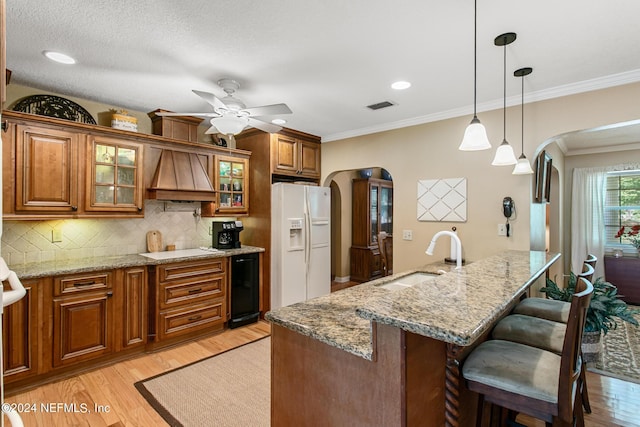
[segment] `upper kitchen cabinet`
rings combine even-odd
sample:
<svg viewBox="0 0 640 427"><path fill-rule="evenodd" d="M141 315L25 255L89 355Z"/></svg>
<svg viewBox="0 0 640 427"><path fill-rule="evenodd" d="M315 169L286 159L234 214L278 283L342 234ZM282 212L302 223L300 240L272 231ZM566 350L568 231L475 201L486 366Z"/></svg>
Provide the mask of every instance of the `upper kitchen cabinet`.
<svg viewBox="0 0 640 427"><path fill-rule="evenodd" d="M159 135L174 139L183 140L191 142L198 142L198 126L204 120L196 117L176 117L158 116L157 112L169 112L166 110L159 109L148 113L148 115L152 121L152 130L155 135Z"/></svg>
<svg viewBox="0 0 640 427"><path fill-rule="evenodd" d="M318 138L307 136L292 136L280 134L271 134L272 142L272 174L318 179L320 178L320 142Z"/></svg>
<svg viewBox="0 0 640 427"><path fill-rule="evenodd" d="M73 213L78 211L79 201L78 177L79 173L79 140L82 136L75 132L40 126L18 124L9 128L4 139L14 139L15 145L8 141L4 145L3 157L5 164L15 156L15 177L4 176L5 183L13 182L15 186L15 193L3 191L5 212L13 206L16 212L30 212ZM5 198L15 195L15 204ZM3 174L14 170L3 166Z"/></svg>
<svg viewBox="0 0 640 427"><path fill-rule="evenodd" d="M95 216L120 217L143 216L143 188L141 164L143 145L132 139L116 136L103 136L98 132L93 132L83 129L81 125L67 125L65 121L20 113L4 111L3 116L7 130L2 134L3 146L3 213L5 219L43 219L91 217Z"/></svg>
<svg viewBox="0 0 640 427"><path fill-rule="evenodd" d="M248 202L249 166L248 159L244 159L236 157L222 156L216 156L216 169L215 174L217 187L218 200L216 212L221 215L231 215L248 214L249 207Z"/></svg>
<svg viewBox="0 0 640 427"><path fill-rule="evenodd" d="M86 183L87 188L85 210L89 211L120 212L142 213L143 201L142 144L103 136L89 135L87 139L87 166Z"/></svg>

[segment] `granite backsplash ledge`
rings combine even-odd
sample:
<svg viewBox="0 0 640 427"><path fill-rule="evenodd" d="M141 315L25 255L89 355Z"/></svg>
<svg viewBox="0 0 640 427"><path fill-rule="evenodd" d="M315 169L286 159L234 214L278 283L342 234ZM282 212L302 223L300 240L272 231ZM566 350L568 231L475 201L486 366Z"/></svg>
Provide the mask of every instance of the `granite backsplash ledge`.
<svg viewBox="0 0 640 427"><path fill-rule="evenodd" d="M145 199L145 218L123 219L75 219L40 221L3 221L2 242L0 253L9 265L17 265L44 262L61 261L97 257L112 257L147 252L146 235L148 231L158 230L162 233L163 245L174 244L178 250L212 245L209 230L213 218L194 217L193 211L165 211L165 202ZM62 229L62 242L52 243L52 233L54 229Z"/></svg>

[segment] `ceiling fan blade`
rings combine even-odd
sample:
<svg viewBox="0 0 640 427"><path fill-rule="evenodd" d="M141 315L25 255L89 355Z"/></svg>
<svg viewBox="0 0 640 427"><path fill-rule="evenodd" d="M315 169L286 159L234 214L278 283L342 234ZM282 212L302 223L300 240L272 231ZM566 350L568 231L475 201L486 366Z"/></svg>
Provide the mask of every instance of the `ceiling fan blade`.
<svg viewBox="0 0 640 427"><path fill-rule="evenodd" d="M194 93L199 96L203 99L208 103L213 106L215 110L222 109L226 110L228 109L226 105L219 99L214 95L211 93L202 91L194 90L193 91Z"/></svg>
<svg viewBox="0 0 640 427"><path fill-rule="evenodd" d="M268 133L275 133L279 132L282 128L283 127L272 124L260 121L250 117L249 116L248 121L249 126L253 127Z"/></svg>
<svg viewBox="0 0 640 427"><path fill-rule="evenodd" d="M256 107L246 108L241 111L249 112L249 115L253 117L270 115L291 114L292 112L288 106L283 103L275 104Z"/></svg>
<svg viewBox="0 0 640 427"><path fill-rule="evenodd" d="M184 116L205 117L203 118L212 117L217 117L221 115L215 112L205 113L200 112L198 113L192 113L170 112L156 112L158 113L154 113L158 116L176 116L180 117Z"/></svg>
<svg viewBox="0 0 640 427"><path fill-rule="evenodd" d="M205 134L216 134L220 133L216 127L215 126L211 126L206 132L205 130Z"/></svg>

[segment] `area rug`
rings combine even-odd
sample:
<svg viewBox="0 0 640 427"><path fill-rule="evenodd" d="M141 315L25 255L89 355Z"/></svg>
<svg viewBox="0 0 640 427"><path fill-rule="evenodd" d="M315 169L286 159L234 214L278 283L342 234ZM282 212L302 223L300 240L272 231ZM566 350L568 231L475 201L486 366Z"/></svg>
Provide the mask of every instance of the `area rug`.
<svg viewBox="0 0 640 427"><path fill-rule="evenodd" d="M640 383L640 328L625 322L618 322L618 327L614 330L610 330L606 335L602 337L602 356L596 364L595 369L588 368L590 370L605 375L614 377L633 382ZM640 313L633 316L640 322ZM631 309L638 309L640 307L630 306Z"/></svg>
<svg viewBox="0 0 640 427"><path fill-rule="evenodd" d="M270 337L261 339L194 363L136 383L135 387L164 419L170 426L212 426L223 427L270 426Z"/></svg>

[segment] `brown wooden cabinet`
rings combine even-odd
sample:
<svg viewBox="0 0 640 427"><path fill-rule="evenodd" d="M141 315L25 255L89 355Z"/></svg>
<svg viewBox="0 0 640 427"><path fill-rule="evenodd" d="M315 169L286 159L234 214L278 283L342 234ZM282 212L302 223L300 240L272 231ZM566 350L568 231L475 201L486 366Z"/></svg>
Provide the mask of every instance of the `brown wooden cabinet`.
<svg viewBox="0 0 640 427"><path fill-rule="evenodd" d="M54 368L68 365L104 356L113 352L113 332L114 328L113 305L113 271L55 277L53 283L53 357L52 364Z"/></svg>
<svg viewBox="0 0 640 427"><path fill-rule="evenodd" d="M382 276L380 254L377 242L378 233L382 231L388 233L388 238L392 239L393 223L393 181L371 178L366 179L354 179L352 186L353 207L352 218L352 245L350 249L350 277L352 281L363 282ZM392 250L388 257L392 260Z"/></svg>
<svg viewBox="0 0 640 427"><path fill-rule="evenodd" d="M296 176L319 179L320 175L320 144L315 141L307 140L287 135L273 134L272 137L274 141L272 145L272 173L281 175Z"/></svg>
<svg viewBox="0 0 640 427"><path fill-rule="evenodd" d="M8 130L2 134L3 146L3 214L6 219L45 219L99 217L142 217L144 189L142 162L143 144L133 140L84 131L77 124L66 126L58 123L63 120L39 117L24 113L2 112Z"/></svg>
<svg viewBox="0 0 640 427"><path fill-rule="evenodd" d="M31 377L39 373L41 360L40 355L41 338L39 335L44 316L41 308L42 300L42 290L43 286L39 280L26 280L22 282L26 290L25 297L13 304L5 308L2 316L3 356L3 364L4 382L9 383ZM9 284L5 283L5 290L9 290Z"/></svg>
<svg viewBox="0 0 640 427"><path fill-rule="evenodd" d="M74 213L78 211L80 186L78 177L80 173L79 164L79 142L81 135L76 132L62 130L49 127L32 125L18 125L12 130L15 138L15 211L20 212L39 212Z"/></svg>
<svg viewBox="0 0 640 427"><path fill-rule="evenodd" d="M166 264L160 265L152 269L152 281L151 296L156 312L150 314L150 344L164 343L173 343L172 339L223 329L225 323L227 319L227 258L217 258L198 261L192 261Z"/></svg>
<svg viewBox="0 0 640 427"><path fill-rule="evenodd" d="M127 268L119 271L121 275L116 282L117 299L118 307L115 312L120 314L116 318L115 333L118 338L116 344L116 351L138 347L142 347L146 344L148 325L148 301L146 268L144 266Z"/></svg>
<svg viewBox="0 0 640 427"><path fill-rule="evenodd" d="M85 164L87 165L86 184L85 210L89 212L122 212L143 215L143 196L144 192L143 183L143 144L104 136L88 135L86 148L87 156Z"/></svg>
<svg viewBox="0 0 640 427"><path fill-rule="evenodd" d="M273 182L286 181L304 181L317 186L320 182L320 162L321 146L319 137L312 135L288 129L282 129L278 134L269 134L256 129L248 129L235 137L237 149L251 151L251 166L249 170L249 195L251 199L251 205L248 217L243 219L242 243L265 248L262 265L263 281L261 291L261 302L260 306L263 313L269 311L271 291L270 283L271 229L271 186ZM303 156L307 162L313 164L314 173L296 174L298 161L292 158L296 156ZM305 153L300 155L298 151L302 145L295 142L305 141ZM311 158L307 150L311 150L313 154ZM293 160L286 161L287 156Z"/></svg>
<svg viewBox="0 0 640 427"><path fill-rule="evenodd" d="M634 257L620 257L604 256L605 270L605 280L615 285L618 289L618 293L625 302L631 304L640 305L640 258Z"/></svg>
<svg viewBox="0 0 640 427"><path fill-rule="evenodd" d="M215 179L217 194L217 205L216 214L221 215L246 215L249 211L249 200L248 196L249 180L249 160L243 158L227 156L216 156L215 165Z"/></svg>
<svg viewBox="0 0 640 427"><path fill-rule="evenodd" d="M161 135L169 138L194 142L198 142L198 127L202 120L201 118L193 117L177 117L158 116L157 112L166 112L166 110L157 109L147 114L152 119L152 132L156 135Z"/></svg>

